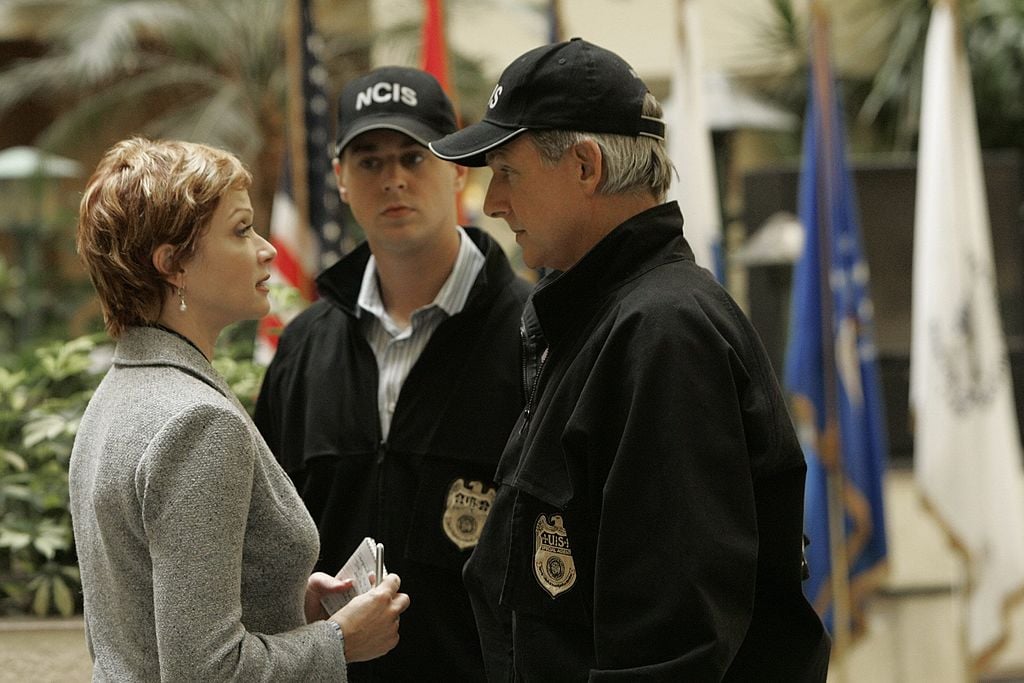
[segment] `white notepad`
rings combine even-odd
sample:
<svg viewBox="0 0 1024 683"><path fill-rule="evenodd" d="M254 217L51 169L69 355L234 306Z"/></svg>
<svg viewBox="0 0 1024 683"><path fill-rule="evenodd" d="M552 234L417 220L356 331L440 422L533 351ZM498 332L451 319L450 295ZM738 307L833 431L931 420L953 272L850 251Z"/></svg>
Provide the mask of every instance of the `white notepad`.
<svg viewBox="0 0 1024 683"><path fill-rule="evenodd" d="M355 597L370 590L373 586L370 580L370 576L376 574L377 554L378 545L374 539L366 537L360 543L336 575L339 580L351 579L353 583L349 590L324 596L321 600L321 604L330 616L343 607ZM381 577L377 577L378 582L386 574L386 570L381 563L382 570Z"/></svg>

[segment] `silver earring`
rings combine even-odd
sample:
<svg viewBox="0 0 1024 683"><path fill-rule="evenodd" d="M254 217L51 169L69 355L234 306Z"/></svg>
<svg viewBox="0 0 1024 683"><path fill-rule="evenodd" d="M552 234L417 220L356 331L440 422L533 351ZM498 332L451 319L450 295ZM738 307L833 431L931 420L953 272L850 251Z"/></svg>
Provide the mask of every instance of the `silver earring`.
<svg viewBox="0 0 1024 683"><path fill-rule="evenodd" d="M176 290L179 298L179 311L184 312L187 310L187 305L184 296L184 289L180 287Z"/></svg>

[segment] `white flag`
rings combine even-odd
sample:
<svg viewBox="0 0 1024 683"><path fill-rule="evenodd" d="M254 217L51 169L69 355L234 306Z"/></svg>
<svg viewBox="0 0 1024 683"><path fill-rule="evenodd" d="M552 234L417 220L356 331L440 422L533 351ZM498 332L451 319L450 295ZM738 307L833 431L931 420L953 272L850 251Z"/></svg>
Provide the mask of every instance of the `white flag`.
<svg viewBox="0 0 1024 683"><path fill-rule="evenodd" d="M1003 609L1007 599L1024 586L1024 480L1021 463L1022 455L1006 346L999 315L989 221L969 67L952 12L945 1L934 5L926 44L918 164L913 266L913 304L910 395L916 422L914 459L916 480L926 498L967 555L968 598L965 640L972 656L979 659L996 646L1005 632Z"/></svg>
<svg viewBox="0 0 1024 683"><path fill-rule="evenodd" d="M671 81L670 106L667 113L667 139L669 154L680 176L669 191L669 198L679 202L684 218L684 233L695 255L696 262L714 273L722 281L720 244L721 238L721 224L716 174L710 134L703 102L703 64L701 54L699 16L695 0L676 0L676 50Z"/></svg>

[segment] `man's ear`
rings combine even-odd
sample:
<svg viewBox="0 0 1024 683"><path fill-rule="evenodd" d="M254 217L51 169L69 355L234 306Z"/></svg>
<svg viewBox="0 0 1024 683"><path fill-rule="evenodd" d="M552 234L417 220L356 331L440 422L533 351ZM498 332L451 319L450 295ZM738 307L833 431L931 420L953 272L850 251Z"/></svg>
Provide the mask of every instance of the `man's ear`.
<svg viewBox="0 0 1024 683"><path fill-rule="evenodd" d="M585 140L574 145L569 152L572 156L573 167L576 174L576 178L588 193L596 193L597 189L600 184L603 174L603 156L599 146L594 140Z"/></svg>
<svg viewBox="0 0 1024 683"><path fill-rule="evenodd" d="M339 158L335 157L332 161L332 165L340 198L342 202L348 204L347 187L343 184L341 179L342 169Z"/></svg>
<svg viewBox="0 0 1024 683"><path fill-rule="evenodd" d="M456 176L454 185L456 192L460 192L465 189L468 179L469 168L453 163L455 170Z"/></svg>
<svg viewBox="0 0 1024 683"><path fill-rule="evenodd" d="M181 286L181 281L184 272L175 257L175 249L171 244L160 244L153 252L152 257L152 262L155 268L167 282L176 287Z"/></svg>

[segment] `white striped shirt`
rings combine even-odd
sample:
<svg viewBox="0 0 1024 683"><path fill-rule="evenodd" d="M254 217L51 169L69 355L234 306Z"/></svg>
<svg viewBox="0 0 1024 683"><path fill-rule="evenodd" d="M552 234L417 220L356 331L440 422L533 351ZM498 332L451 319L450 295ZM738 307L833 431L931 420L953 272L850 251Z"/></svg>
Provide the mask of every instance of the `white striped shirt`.
<svg viewBox="0 0 1024 683"><path fill-rule="evenodd" d="M366 266L358 299L358 306L372 315L362 317L363 331L375 355L378 367L378 408L382 439L387 439L402 385L437 327L448 317L456 314L463 309L473 284L484 264L485 257L460 226L456 226L460 237L460 246L452 272L441 288L433 302L414 311L406 328L400 328L384 308L380 292L375 259L372 254Z"/></svg>

